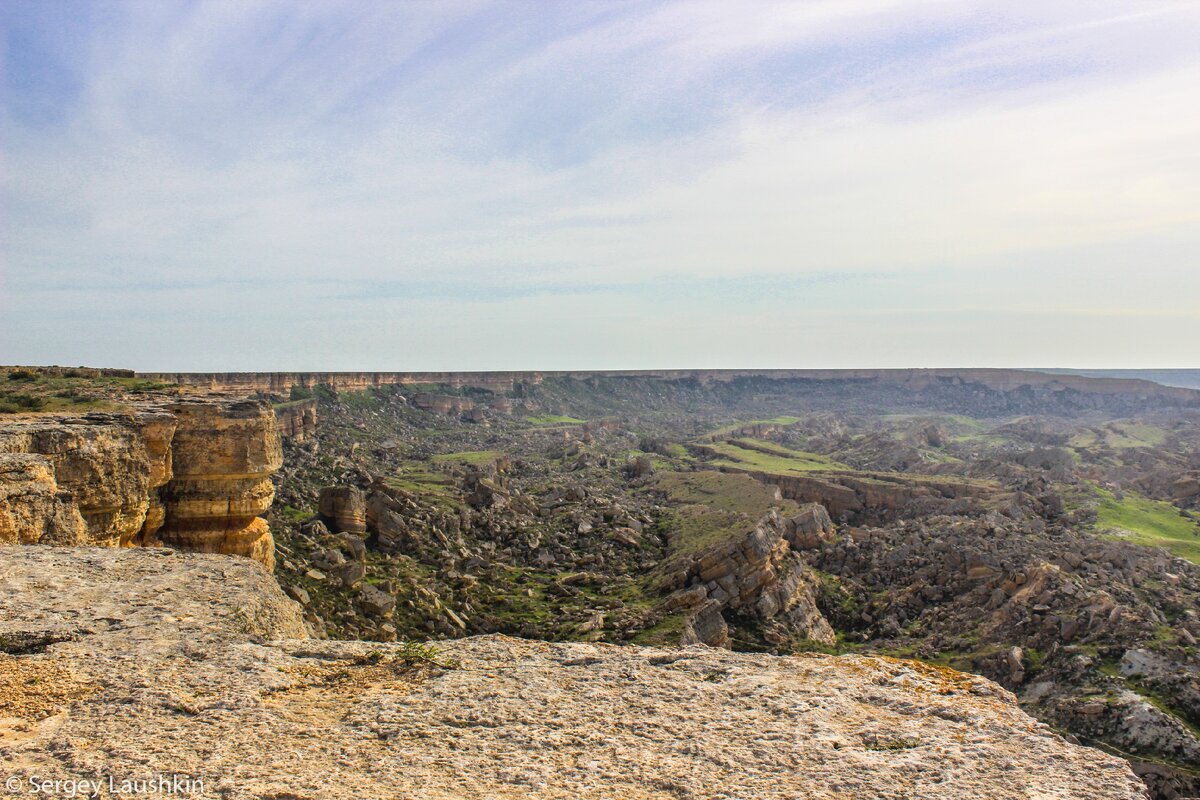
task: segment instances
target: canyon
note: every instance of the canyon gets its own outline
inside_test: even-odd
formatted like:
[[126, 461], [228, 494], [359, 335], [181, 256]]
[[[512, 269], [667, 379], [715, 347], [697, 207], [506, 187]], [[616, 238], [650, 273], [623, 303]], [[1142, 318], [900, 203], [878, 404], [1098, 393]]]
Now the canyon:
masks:
[[[257, 591], [285, 593], [268, 617], [293, 616], [286, 629], [258, 631], [259, 638], [310, 636], [336, 673], [364, 671], [376, 691], [409, 679], [413, 641], [437, 641], [449, 658], [533, 659], [528, 668], [555, 683], [561, 662], [541, 662], [529, 642], [573, 648], [598, 665], [613, 654], [711, 647], [715, 673], [741, 657], [752, 675], [777, 676], [777, 657], [833, 657], [822, 682], [860, 667], [876, 673], [897, 656], [947, 676], [974, 673], [1003, 687], [1006, 700], [1069, 738], [1118, 756], [1158, 800], [1188, 797], [1200, 789], [1200, 668], [1193, 651], [1200, 632], [1200, 392], [1139, 382], [999, 370], [693, 371], [610, 373], [367, 373], [133, 374], [116, 370], [10, 368], [0, 386], [0, 541], [68, 561], [98, 545], [137, 570], [163, 568], [196, 574], [187, 552], [245, 556], [274, 573]], [[917, 750], [880, 741], [878, 732], [858, 737], [869, 753]], [[653, 674], [639, 674], [638, 693], [665, 691]], [[307, 703], [330, 704], [324, 684], [305, 688]], [[846, 790], [884, 797], [879, 783]], [[9, 641], [37, 639], [29, 624]], [[933, 790], [918, 779], [904, 797]]]

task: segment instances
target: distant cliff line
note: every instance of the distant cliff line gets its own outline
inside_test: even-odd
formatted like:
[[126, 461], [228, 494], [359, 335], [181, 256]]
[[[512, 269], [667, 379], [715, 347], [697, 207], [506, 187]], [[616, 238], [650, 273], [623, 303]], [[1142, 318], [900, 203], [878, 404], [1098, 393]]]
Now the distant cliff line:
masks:
[[539, 385], [547, 378], [567, 378], [581, 380], [593, 378], [647, 378], [671, 381], [729, 382], [737, 379], [756, 378], [785, 381], [839, 381], [903, 387], [917, 392], [939, 383], [975, 384], [1004, 393], [1025, 387], [1070, 390], [1088, 394], [1116, 395], [1128, 398], [1152, 398], [1175, 401], [1182, 405], [1200, 405], [1200, 390], [1164, 386], [1147, 380], [1120, 378], [1102, 378], [1011, 369], [968, 368], [944, 369], [764, 369], [553, 371], [410, 372], [237, 372], [215, 373], [136, 373], [141, 378], [204, 388], [213, 391], [236, 391], [288, 395], [294, 385], [305, 389], [323, 385], [338, 391], [354, 391], [389, 385], [444, 385], [456, 388], [476, 388], [507, 394], [519, 384]]

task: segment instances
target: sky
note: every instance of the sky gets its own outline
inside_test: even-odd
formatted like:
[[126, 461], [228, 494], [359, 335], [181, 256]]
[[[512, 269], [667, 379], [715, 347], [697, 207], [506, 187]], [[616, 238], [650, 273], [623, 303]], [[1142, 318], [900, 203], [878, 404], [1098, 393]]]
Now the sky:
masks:
[[403, 2], [0, 0], [0, 363], [118, 366], [146, 371], [932, 367], [1197, 368], [1200, 351], [1200, 2], [1077, 0], [927, 0]]

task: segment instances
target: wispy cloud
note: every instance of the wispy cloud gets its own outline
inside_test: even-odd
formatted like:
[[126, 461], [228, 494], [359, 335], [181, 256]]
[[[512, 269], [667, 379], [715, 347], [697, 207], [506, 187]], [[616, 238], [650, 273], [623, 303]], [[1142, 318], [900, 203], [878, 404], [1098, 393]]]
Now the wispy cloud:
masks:
[[[529, 362], [569, 358], [564, 337], [517, 335], [541, 318], [549, 331], [567, 305], [610, 347], [609, 366], [644, 356], [644, 347], [613, 334], [634, 315], [661, 314], [662, 359], [704, 364], [713, 346], [690, 331], [691, 319], [719, 312], [725, 341], [763, 355], [761, 339], [786, 340], [780, 305], [820, 296], [822, 314], [943, 313], [989, 305], [1015, 316], [1049, 282], [1073, 291], [1071, 307], [1154, 310], [1200, 294], [1200, 104], [1200, 12], [1192, 2], [1072, 3], [840, 0], [735, 7], [723, 2], [341, 4], [276, 2], [49, 3], [14, 0], [0, 8], [5, 38], [0, 154], [1, 344], [9, 360], [72, 360], [101, 326], [122, 333], [107, 359], [142, 366], [236, 365], [240, 351], [195, 353], [196, 330], [240, 325], [263, 297], [269, 353], [281, 363], [310, 356], [311, 323], [358, 303], [383, 341], [368, 347], [372, 366], [394, 366], [394, 341], [461, 311], [463, 336], [437, 339], [429, 356], [450, 368], [473, 358], [480, 338], [511, 330]], [[359, 333], [326, 324], [319, 366], [334, 367], [365, 352]], [[189, 311], [160, 316], [154, 337], [124, 335], [131, 310], [149, 301]], [[963, 341], [985, 341], [991, 330], [960, 321]], [[1174, 328], [1152, 345], [1185, 355]], [[1013, 360], [1067, 363], [1065, 355], [1033, 358], [1025, 344]], [[1106, 304], [1098, 274], [1128, 296]], [[793, 352], [782, 345], [763, 356], [783, 365]], [[886, 354], [890, 363], [917, 360], [916, 349]], [[870, 355], [845, 345], [844, 364]], [[107, 314], [86, 300], [102, 293]]]

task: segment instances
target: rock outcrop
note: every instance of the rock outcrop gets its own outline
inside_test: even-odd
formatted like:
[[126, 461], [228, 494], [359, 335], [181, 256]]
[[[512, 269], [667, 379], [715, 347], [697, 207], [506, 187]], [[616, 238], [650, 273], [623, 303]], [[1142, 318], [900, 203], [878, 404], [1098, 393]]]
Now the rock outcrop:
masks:
[[189, 781], [188, 796], [199, 798], [355, 798], [387, 796], [434, 798], [663, 798], [667, 797], [814, 798], [1141, 800], [1145, 789], [1122, 760], [1066, 741], [1019, 710], [1012, 695], [985, 679], [909, 661], [857, 656], [772, 657], [705, 648], [657, 649], [593, 644], [555, 644], [491, 636], [459, 640], [434, 654], [403, 644], [306, 640], [298, 609], [259, 566], [247, 561], [161, 550], [0, 547], [0, 668], [0, 761], [17, 788], [28, 792], [33, 780]]
[[362, 489], [354, 486], [339, 486], [322, 488], [319, 497], [319, 511], [334, 531], [362, 535], [367, 531], [367, 506], [366, 495]]
[[455, 395], [449, 395], [433, 393], [418, 393], [411, 397], [410, 402], [414, 407], [445, 415], [461, 415], [475, 410], [475, 404], [468, 399]]
[[[80, 514], [86, 525], [86, 542], [106, 546], [130, 545], [142, 534], [151, 513], [151, 498], [171, 477], [169, 443], [175, 429], [175, 421], [172, 415], [155, 410], [128, 414], [93, 414], [79, 418], [39, 417], [30, 421], [9, 423], [0, 428], [0, 453], [39, 454], [46, 458], [60, 492], [58, 496], [65, 515]], [[151, 528], [163, 523], [158, 514], [153, 514]]]
[[312, 440], [316, 434], [318, 402], [314, 397], [287, 402], [275, 406], [275, 411], [278, 427], [282, 438], [296, 443], [304, 443]]
[[589, 384], [610, 380], [610, 385], [700, 387], [716, 397], [748, 390], [750, 394], [803, 395], [818, 399], [854, 397], [886, 398], [884, 405], [905, 405], [905, 398], [921, 398], [923, 403], [946, 409], [967, 407], [1009, 413], [1078, 411], [1091, 408], [1120, 409], [1155, 406], [1200, 408], [1200, 390], [1163, 386], [1147, 380], [1091, 377], [1007, 369], [865, 369], [861, 370], [666, 370], [638, 371], [456, 372], [178, 373], [140, 373], [140, 377], [210, 390], [288, 396], [293, 387], [310, 388], [324, 385], [336, 391], [356, 391], [390, 385], [429, 386], [482, 389], [498, 394], [508, 394], [549, 381]]
[[897, 512], [912, 514], [952, 513], [965, 507], [1002, 494], [999, 486], [981, 481], [976, 482], [960, 479], [878, 472], [816, 471], [808, 475], [780, 475], [737, 466], [722, 466], [722, 470], [746, 473], [765, 483], [779, 487], [783, 497], [802, 503], [816, 503], [825, 507], [831, 516], [887, 520]]
[[118, 546], [165, 543], [185, 549], [245, 555], [272, 566], [274, 546], [266, 522], [259, 517], [270, 505], [274, 491], [269, 477], [281, 466], [281, 446], [271, 408], [261, 401], [189, 400], [144, 407], [131, 413], [98, 413], [80, 417], [41, 416], [17, 419], [0, 427], [0, 542]]
[[176, 403], [169, 407], [179, 422], [171, 447], [175, 473], [161, 493], [166, 509], [166, 523], [158, 535], [164, 543], [192, 551], [244, 555], [274, 567], [274, 544], [266, 521], [259, 516], [269, 508], [275, 492], [270, 476], [282, 466], [282, 451], [273, 413], [267, 405], [259, 401], [249, 400], [219, 403], [203, 402]]
[[20, 453], [0, 456], [0, 543], [67, 545], [85, 544], [87, 540], [87, 527], [76, 505], [69, 501], [69, 494], [60, 489], [54, 475], [53, 463], [43, 455]]
[[683, 643], [698, 642], [720, 647], [729, 645], [729, 633], [723, 617], [725, 611], [772, 624], [778, 637], [792, 636], [828, 644], [835, 641], [834, 631], [816, 606], [817, 580], [794, 550], [792, 540], [828, 520], [828, 514], [808, 508], [795, 517], [784, 517], [773, 509], [745, 534], [722, 541], [698, 553], [673, 573], [666, 584], [682, 587], [667, 600], [667, 610], [690, 609], [691, 613], [685, 624]]

